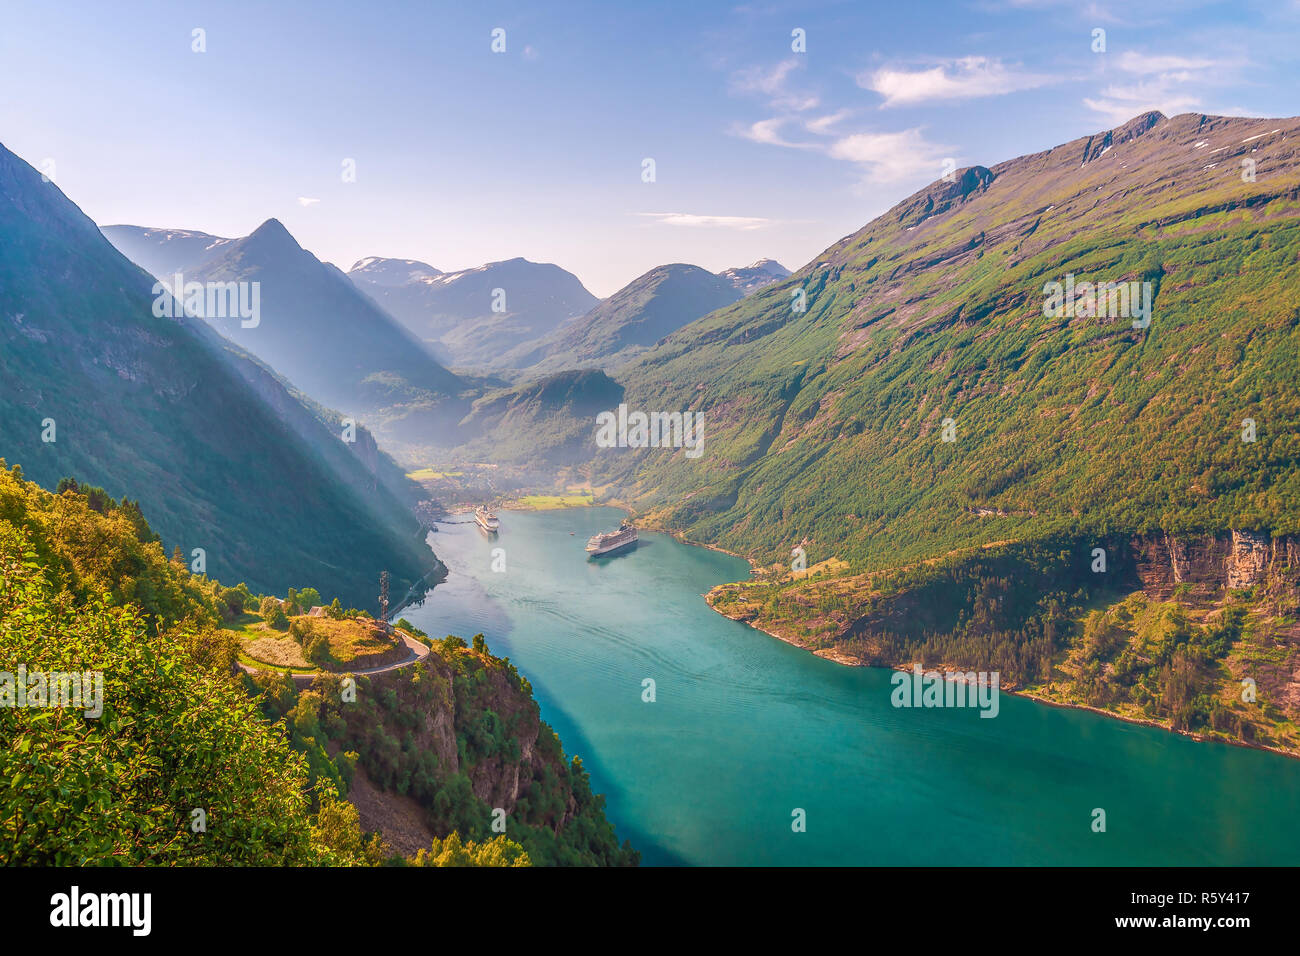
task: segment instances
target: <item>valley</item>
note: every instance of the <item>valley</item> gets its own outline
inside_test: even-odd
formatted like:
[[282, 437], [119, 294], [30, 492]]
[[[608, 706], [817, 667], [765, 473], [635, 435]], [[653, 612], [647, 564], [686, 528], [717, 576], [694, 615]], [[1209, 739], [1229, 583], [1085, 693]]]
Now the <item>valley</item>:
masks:
[[[711, 611], [700, 593], [746, 576], [744, 560], [645, 530], [636, 551], [599, 562], [587, 561], [580, 545], [587, 535], [618, 526], [621, 510], [598, 507], [537, 512], [501, 510], [501, 535], [489, 541], [473, 525], [442, 525], [430, 538], [452, 569], [447, 580], [405, 614], [419, 627], [489, 633], [493, 648], [530, 676], [544, 719], [581, 752], [594, 789], [606, 795], [609, 819], [641, 851], [643, 865], [774, 866], [986, 866], [1287, 864], [1300, 846], [1293, 813], [1297, 761], [1275, 753], [1213, 744], [1080, 709], [1051, 707], [1012, 693], [1001, 693], [997, 718], [984, 720], [975, 708], [895, 708], [889, 668], [840, 666]], [[1106, 808], [1108, 835], [1089, 831], [1089, 811]], [[791, 832], [791, 811], [806, 810], [807, 832]], [[493, 570], [492, 548], [506, 548], [506, 570]], [[645, 680], [654, 681], [653, 701], [646, 700]]]
[[[65, 835], [11, 840], [14, 861], [61, 864], [84, 857], [189, 864], [415, 865], [462, 858], [490, 865], [944, 864], [940, 847], [967, 841], [956, 862], [1031, 865], [1278, 863], [1297, 847], [1295, 829], [1192, 847], [1179, 837], [1198, 812], [1226, 831], [1237, 821], [1215, 807], [1249, 805], [1261, 828], [1280, 819], [1274, 797], [1236, 789], [1216, 774], [1258, 774], [1286, 793], [1300, 752], [1300, 309], [1300, 121], [1148, 112], [1104, 132], [931, 182], [793, 272], [770, 259], [720, 271], [666, 262], [599, 299], [565, 268], [517, 257], [446, 273], [418, 259], [363, 257], [347, 273], [307, 251], [276, 217], [239, 239], [165, 227], [97, 226], [32, 167], [0, 147], [0, 341], [4, 346], [0, 613], [15, 636], [7, 651], [51, 666], [112, 658], [129, 760], [166, 757], [189, 769], [168, 790], [118, 790], [111, 733], [9, 717], [8, 733], [42, 741], [41, 773], [68, 774], [59, 747], [93, 765], [119, 808], [156, 801], [147, 836], [128, 846], [126, 817], [99, 818], [78, 802]], [[890, 707], [890, 671], [991, 676], [1010, 697], [971, 715]], [[1086, 845], [1072, 834], [1074, 803], [1098, 801], [1061, 779], [1066, 765], [1100, 776], [1115, 763], [1149, 770], [1107, 793], [1116, 827], [1153, 836], [1150, 844]], [[235, 807], [190, 764], [198, 743], [160, 738], [149, 728], [202, 713], [218, 724], [247, 807]], [[264, 838], [181, 847], [160, 836], [195, 793]], [[629, 517], [640, 530], [636, 549], [588, 560], [581, 543]], [[191, 281], [238, 291], [234, 311], [175, 307]], [[832, 824], [808, 841], [788, 842], [792, 807]], [[938, 794], [957, 776], [981, 837]], [[874, 843], [857, 818], [929, 835]], [[468, 517], [479, 505], [504, 514], [490, 542]], [[1169, 812], [1170, 795], [1189, 787], [1214, 798]], [[173, 709], [160, 717], [140, 701], [155, 692]], [[37, 769], [25, 751], [9, 756], [15, 774]], [[13, 796], [38, 814], [38, 790]]]
[[[471, 447], [513, 464], [517, 493], [585, 484], [600, 502], [625, 506], [641, 525], [744, 556], [762, 571], [755, 581], [716, 587], [709, 601], [721, 612], [844, 663], [1002, 670], [1004, 687], [1216, 739], [1296, 751], [1300, 704], [1297, 557], [1290, 542], [1300, 525], [1297, 393], [1297, 216], [1296, 121], [1145, 114], [1107, 133], [988, 167], [969, 168], [916, 194], [795, 273], [681, 328], [617, 369], [592, 406], [546, 400], [558, 390], [516, 387], [487, 440]], [[695, 459], [684, 449], [599, 447], [592, 413], [623, 406], [702, 416], [709, 450]], [[1146, 318], [1082, 307], [1093, 282], [1145, 286]], [[575, 429], [586, 417], [589, 443], [540, 451], [550, 434]], [[1270, 174], [1247, 181], [1231, 162], [1244, 154]], [[1052, 309], [1053, 282], [1065, 277], [1072, 308]], [[802, 290], [806, 311], [791, 308], [791, 291]], [[1221, 167], [1200, 163], [1200, 152], [1213, 149]]]

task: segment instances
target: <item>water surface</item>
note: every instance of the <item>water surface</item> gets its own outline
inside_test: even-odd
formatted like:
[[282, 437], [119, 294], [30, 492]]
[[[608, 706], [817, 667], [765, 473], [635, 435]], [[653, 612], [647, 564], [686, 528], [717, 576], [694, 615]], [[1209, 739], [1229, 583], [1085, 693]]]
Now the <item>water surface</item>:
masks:
[[[714, 613], [700, 595], [715, 584], [747, 578], [748, 566], [741, 560], [645, 531], [635, 552], [592, 562], [582, 549], [590, 534], [618, 527], [620, 511], [590, 508], [543, 512], [500, 512], [500, 537], [490, 541], [472, 524], [443, 525], [430, 541], [452, 571], [423, 604], [402, 614], [432, 636], [484, 634], [493, 653], [510, 657], [533, 686], [544, 717], [558, 732], [567, 753], [580, 755], [619, 833], [641, 850], [646, 864], [905, 865], [1187, 865], [1300, 863], [1300, 760], [1219, 744], [1201, 743], [1164, 731], [1002, 695], [997, 718], [980, 718], [974, 709], [896, 709], [890, 705], [890, 670], [838, 666]], [[1094, 807], [1106, 810], [1106, 833], [1091, 831]], [[807, 832], [792, 832], [794, 810], [806, 811]], [[656, 702], [642, 702], [644, 679], [655, 680]], [[504, 548], [505, 572], [493, 572], [493, 548]]]

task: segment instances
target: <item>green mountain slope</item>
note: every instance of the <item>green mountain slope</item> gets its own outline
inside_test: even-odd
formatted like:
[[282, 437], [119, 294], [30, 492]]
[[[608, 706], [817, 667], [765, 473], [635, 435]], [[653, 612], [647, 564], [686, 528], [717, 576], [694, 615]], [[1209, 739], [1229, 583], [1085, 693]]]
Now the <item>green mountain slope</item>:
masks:
[[[695, 411], [705, 416], [705, 453], [696, 460], [666, 449], [591, 449], [594, 475], [673, 527], [767, 561], [783, 560], [801, 544], [812, 562], [838, 557], [857, 567], [889, 566], [987, 542], [1065, 532], [1255, 529], [1281, 534], [1300, 530], [1300, 306], [1300, 176], [1300, 121], [1147, 114], [1113, 131], [990, 167], [975, 167], [910, 197], [791, 276], [683, 329], [620, 374], [629, 407], [652, 411]], [[1044, 286], [1072, 273], [1078, 281], [1149, 281], [1154, 305], [1150, 327], [1136, 330], [1130, 317], [1046, 317]], [[1242, 441], [1244, 419], [1256, 422], [1256, 441]], [[1243, 181], [1242, 160], [1254, 161], [1254, 181]], [[807, 311], [791, 308], [800, 289]], [[955, 441], [942, 440], [947, 418]]]
[[598, 368], [558, 372], [517, 386], [490, 391], [476, 402], [463, 424], [466, 434], [485, 434], [454, 451], [463, 460], [500, 462], [534, 467], [544, 472], [551, 467], [575, 464], [587, 460], [591, 435], [591, 424], [599, 412], [619, 403], [623, 393], [622, 387]]
[[[610, 496], [632, 501], [648, 521], [750, 556], [763, 564], [755, 580], [714, 589], [708, 600], [718, 611], [845, 664], [998, 671], [1004, 688], [1199, 735], [1300, 753], [1300, 355], [1300, 121], [1146, 114], [1115, 130], [993, 166], [969, 168], [910, 197], [791, 276], [681, 330], [619, 374], [630, 410], [702, 414], [706, 449], [697, 459], [670, 449], [587, 448], [593, 480]], [[1151, 294], [1149, 320], [1108, 293], [1090, 311], [1083, 283], [1134, 283]]]
[[323, 591], [360, 606], [371, 606], [380, 569], [391, 570], [395, 590], [424, 576], [436, 563], [422, 542], [419, 524], [389, 492], [375, 493], [380, 469], [334, 447], [340, 436], [303, 411], [277, 380], [245, 365], [198, 321], [154, 317], [152, 279], [121, 256], [77, 208], [25, 163], [0, 147], [0, 391], [0, 454], [47, 488], [69, 475], [108, 490], [113, 495], [137, 494], [168, 547], [205, 550], [208, 573], [275, 594], [313, 579]]

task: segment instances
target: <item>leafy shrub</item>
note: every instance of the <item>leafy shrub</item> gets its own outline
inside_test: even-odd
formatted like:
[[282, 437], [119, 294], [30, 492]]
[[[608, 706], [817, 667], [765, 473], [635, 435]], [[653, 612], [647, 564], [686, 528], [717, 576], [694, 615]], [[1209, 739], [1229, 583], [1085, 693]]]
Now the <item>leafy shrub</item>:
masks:
[[[31, 671], [100, 672], [103, 684], [102, 713], [97, 719], [69, 707], [0, 707], [0, 841], [0, 865], [80, 865], [88, 861], [139, 864], [314, 864], [321, 858], [311, 845], [304, 764], [280, 734], [263, 722], [235, 679], [199, 664], [182, 642], [167, 632], [152, 638], [140, 612], [101, 595], [79, 606], [55, 595], [42, 577], [31, 543], [10, 526], [0, 524], [0, 668], [14, 674], [21, 663]], [[191, 829], [193, 809], [206, 811], [208, 831], [196, 835]]]

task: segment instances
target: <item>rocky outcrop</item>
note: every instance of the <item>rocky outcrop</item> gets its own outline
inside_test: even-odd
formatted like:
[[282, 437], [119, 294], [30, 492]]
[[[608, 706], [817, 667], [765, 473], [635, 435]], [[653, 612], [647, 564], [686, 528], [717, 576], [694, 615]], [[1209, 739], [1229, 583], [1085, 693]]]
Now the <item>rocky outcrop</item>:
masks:
[[1116, 129], [1094, 136], [1089, 136], [1084, 147], [1081, 165], [1085, 165], [1090, 162], [1101, 157], [1109, 148], [1134, 140], [1167, 119], [1163, 114], [1157, 111], [1150, 111], [1134, 118]]
[[[477, 690], [471, 701], [455, 690], [456, 670], [444, 653], [436, 650], [425, 659], [427, 675], [417, 681], [432, 684], [432, 690], [416, 691], [410, 673], [403, 671], [386, 672], [371, 678], [377, 690], [390, 689], [397, 694], [401, 710], [418, 715], [410, 743], [412, 752], [426, 751], [436, 757], [439, 776], [445, 779], [461, 772], [467, 777], [474, 795], [493, 808], [501, 808], [512, 816], [521, 798], [526, 798], [543, 780], [564, 776], [567, 772], [553, 731], [543, 725], [536, 701], [515, 683], [516, 678], [495, 659], [488, 658], [475, 683]], [[480, 753], [465, 760], [460, 738], [471, 732], [486, 712], [492, 713], [495, 723], [505, 730], [513, 745], [486, 756]], [[562, 805], [546, 823], [557, 834], [578, 811], [576, 799], [566, 786]]]
[[428, 826], [424, 809], [413, 798], [383, 791], [376, 787], [359, 766], [354, 772], [348, 795], [349, 801], [356, 807], [361, 828], [367, 832], [379, 832], [396, 851], [405, 856], [414, 856], [419, 850], [428, 848], [437, 835]]
[[1272, 549], [1267, 536], [1247, 531], [1232, 531], [1231, 536], [1231, 548], [1226, 570], [1226, 584], [1229, 589], [1238, 589], [1249, 588], [1262, 579], [1269, 566]]
[[1300, 540], [1293, 536], [1272, 537], [1266, 533], [1246, 530], [1233, 530], [1222, 534], [1185, 537], [1167, 535], [1133, 538], [1131, 547], [1136, 573], [1143, 590], [1164, 600], [1181, 586], [1186, 586], [1193, 596], [1208, 598], [1220, 596], [1224, 590], [1248, 589], [1260, 584], [1294, 588], [1300, 579]]
[[986, 191], [996, 175], [986, 167], [976, 165], [952, 172], [949, 179], [941, 179], [893, 208], [884, 215], [895, 218], [902, 227], [911, 228], [926, 220], [937, 216]]

